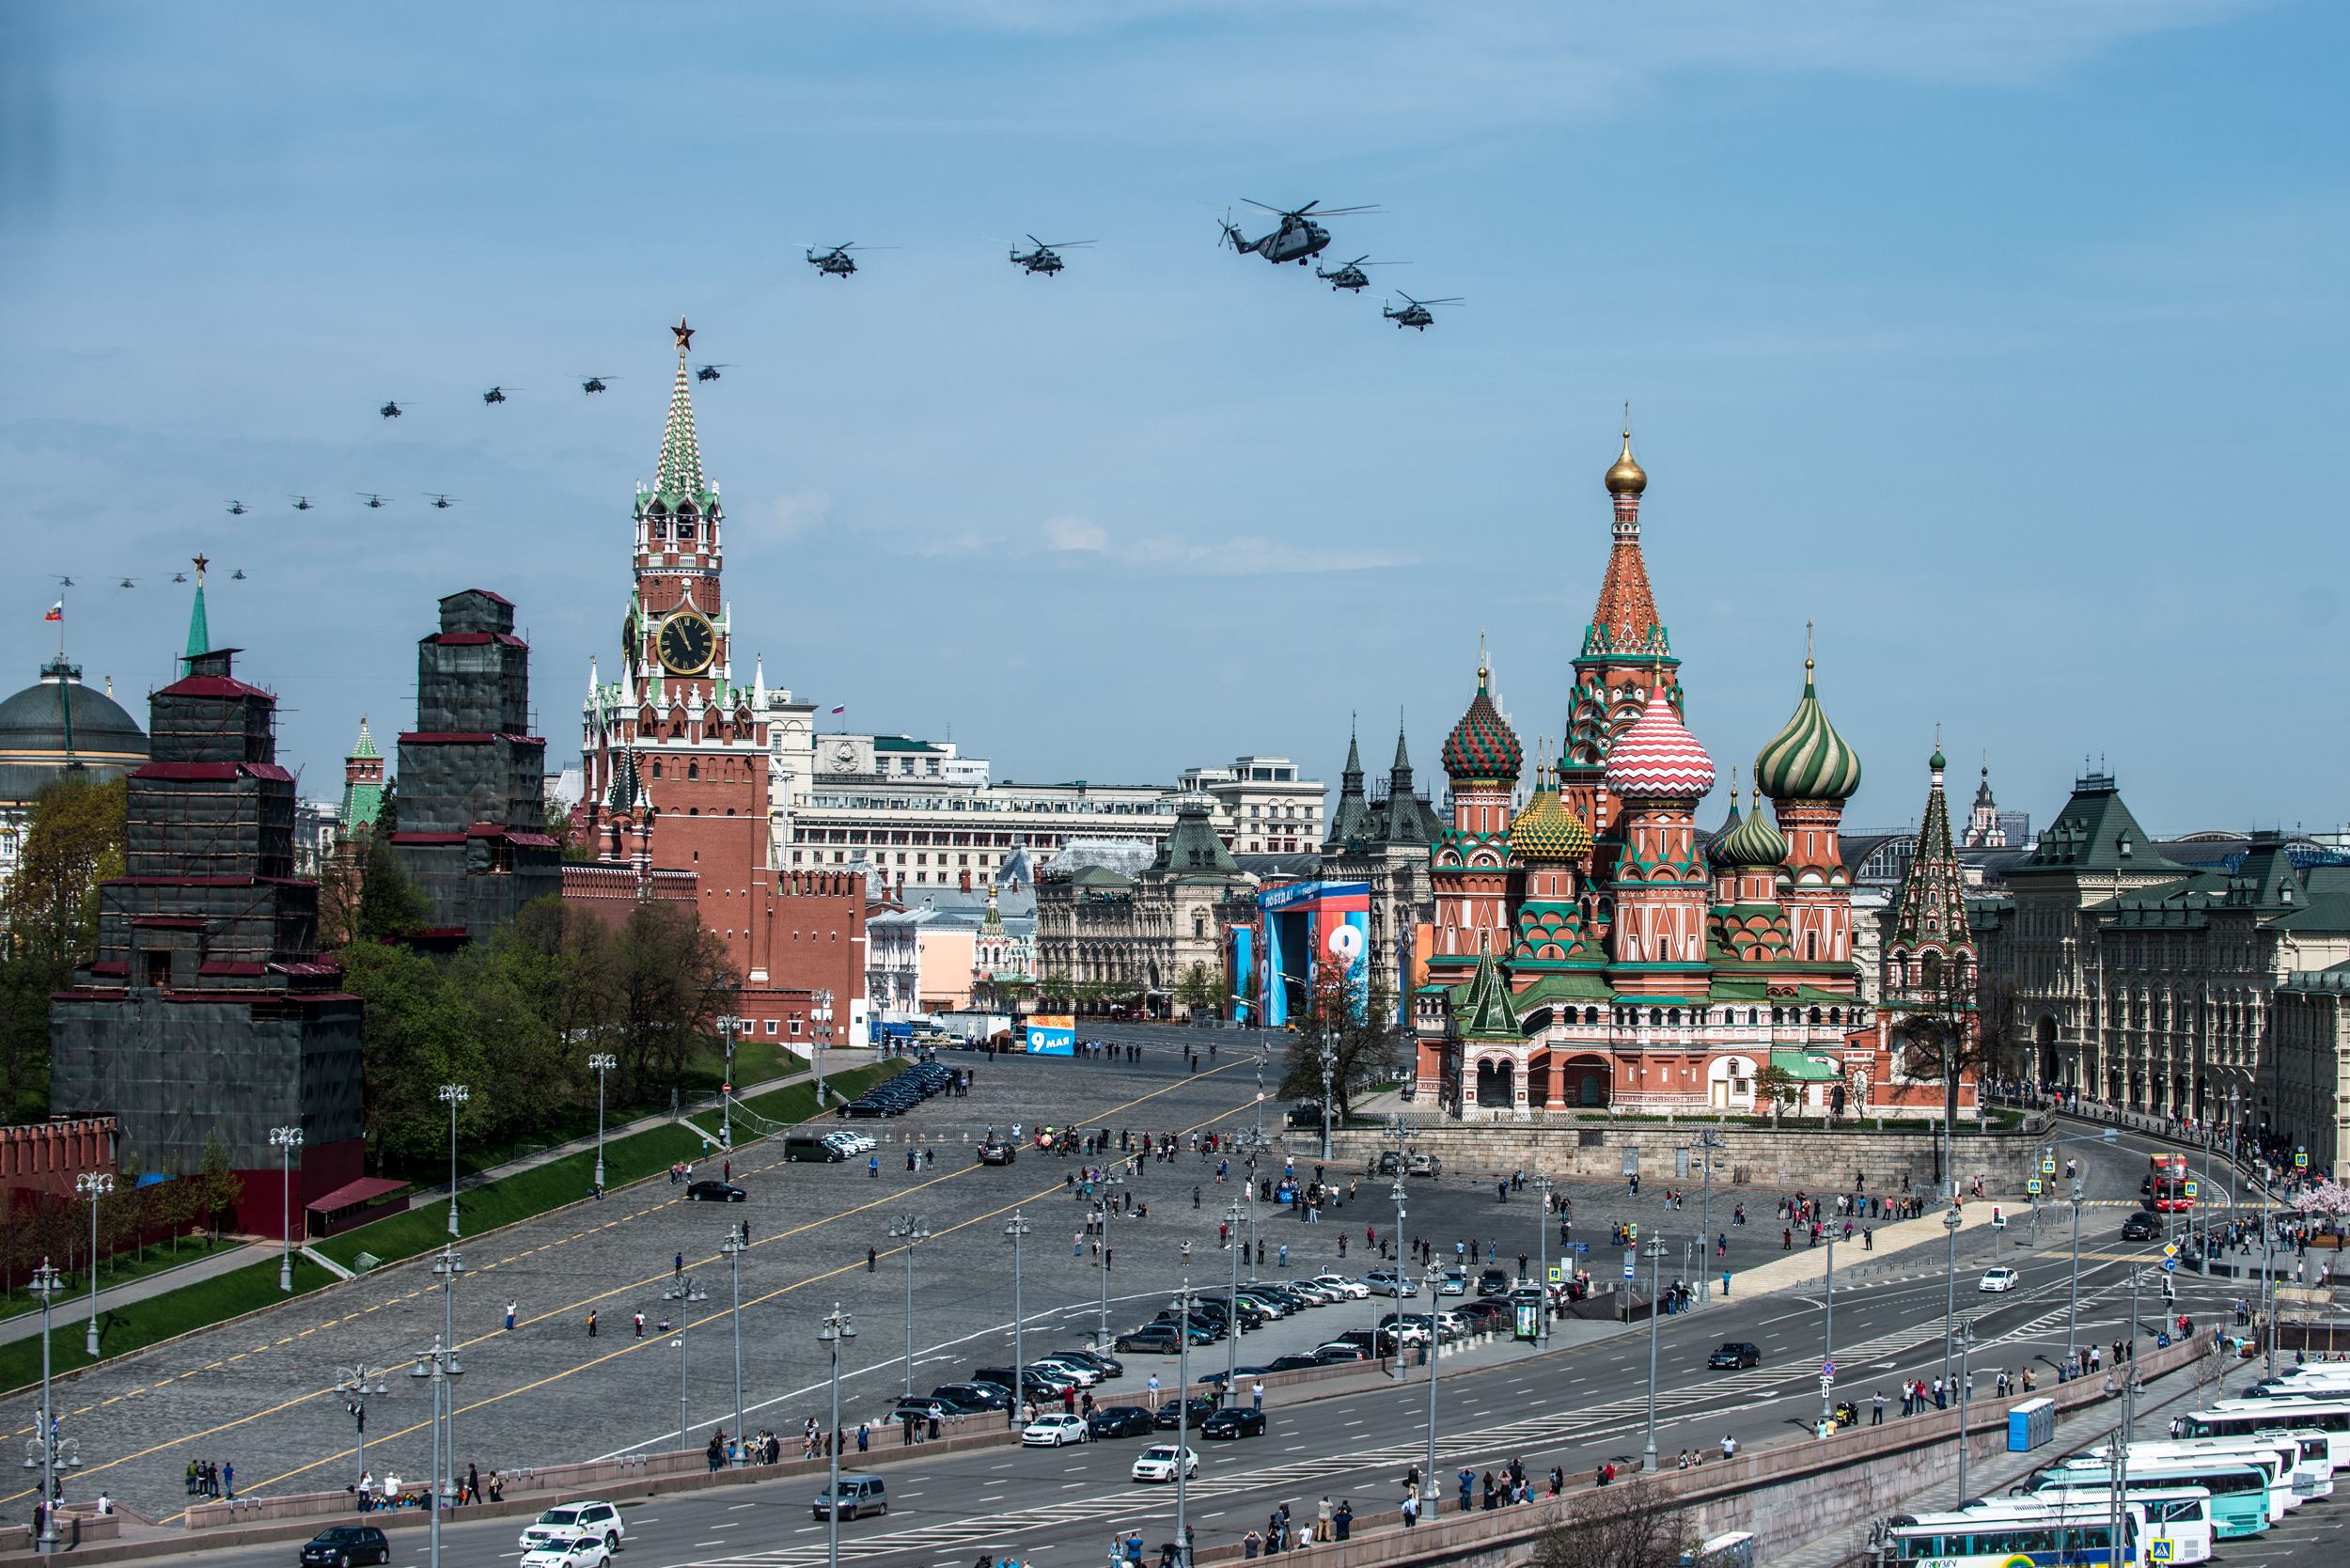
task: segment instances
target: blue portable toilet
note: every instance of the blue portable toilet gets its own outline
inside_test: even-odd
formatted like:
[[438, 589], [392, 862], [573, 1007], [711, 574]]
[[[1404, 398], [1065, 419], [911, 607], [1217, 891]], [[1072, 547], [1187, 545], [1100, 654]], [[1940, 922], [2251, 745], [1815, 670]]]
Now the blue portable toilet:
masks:
[[2044, 1396], [2022, 1402], [2012, 1407], [2009, 1414], [2007, 1449], [2012, 1452], [2030, 1451], [2049, 1443], [2053, 1436], [2055, 1406], [2052, 1399]]

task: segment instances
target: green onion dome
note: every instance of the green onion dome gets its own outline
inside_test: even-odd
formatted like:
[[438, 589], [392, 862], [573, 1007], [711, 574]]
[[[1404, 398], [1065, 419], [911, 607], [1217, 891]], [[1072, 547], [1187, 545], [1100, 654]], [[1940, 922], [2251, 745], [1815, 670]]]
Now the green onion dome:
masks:
[[1445, 741], [1440, 757], [1449, 777], [1456, 781], [1514, 782], [1522, 772], [1523, 755], [1520, 742], [1490, 696], [1490, 669], [1480, 655], [1478, 689], [1468, 709]]
[[1783, 864], [1790, 846], [1757, 801], [1750, 814], [1738, 821], [1733, 799], [1732, 820], [1708, 845], [1708, 858], [1715, 868], [1728, 870], [1772, 867]]
[[1759, 754], [1754, 769], [1757, 791], [1774, 800], [1845, 801], [1857, 792], [1861, 779], [1861, 764], [1857, 755], [1830, 724], [1816, 697], [1813, 660], [1806, 658], [1806, 682], [1801, 700], [1786, 726]]
[[1566, 805], [1546, 777], [1542, 779], [1528, 806], [1515, 816], [1511, 826], [1510, 845], [1513, 858], [1525, 864], [1571, 862], [1581, 859], [1590, 850], [1592, 842], [1590, 829]]

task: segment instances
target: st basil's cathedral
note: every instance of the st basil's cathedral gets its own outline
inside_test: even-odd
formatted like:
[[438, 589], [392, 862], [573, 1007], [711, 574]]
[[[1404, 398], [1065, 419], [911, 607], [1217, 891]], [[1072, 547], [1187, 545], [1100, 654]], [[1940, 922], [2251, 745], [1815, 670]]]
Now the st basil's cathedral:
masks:
[[1865, 999], [1854, 958], [1852, 888], [1838, 841], [1843, 809], [1861, 783], [1861, 760], [1830, 722], [1818, 698], [1810, 656], [1794, 713], [1754, 760], [1749, 804], [1709, 836], [1700, 835], [1694, 813], [1717, 778], [1714, 760], [1684, 723], [1681, 673], [1641, 557], [1640, 507], [1649, 478], [1632, 454], [1629, 430], [1605, 481], [1612, 501], [1612, 545], [1596, 606], [1583, 635], [1558, 753], [1539, 745], [1531, 797], [1515, 805], [1526, 761], [1520, 740], [1493, 699], [1491, 663], [1480, 653], [1477, 691], [1442, 748], [1452, 814], [1431, 852], [1434, 926], [1427, 934], [1425, 981], [1412, 998], [1418, 1098], [1471, 1118], [1599, 1109], [1752, 1111], [1764, 1068], [1786, 1074], [1809, 1109], [1856, 1112], [1885, 1073], [1885, 1033]]

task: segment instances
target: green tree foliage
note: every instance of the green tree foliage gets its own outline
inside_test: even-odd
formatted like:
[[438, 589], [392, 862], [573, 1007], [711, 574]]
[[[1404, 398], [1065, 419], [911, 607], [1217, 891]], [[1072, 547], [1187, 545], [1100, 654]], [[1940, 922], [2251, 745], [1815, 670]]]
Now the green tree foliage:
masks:
[[1355, 1101], [1386, 1080], [1397, 1066], [1401, 1046], [1394, 1025], [1396, 996], [1386, 984], [1373, 985], [1358, 997], [1338, 966], [1318, 967], [1287, 1058], [1280, 1091], [1285, 1096], [1320, 1101], [1323, 1092], [1324, 1055], [1329, 1056], [1333, 1122], [1343, 1122]]
[[213, 1240], [217, 1240], [224, 1223], [232, 1216], [243, 1191], [243, 1180], [234, 1170], [226, 1145], [216, 1132], [208, 1135], [202, 1153], [198, 1180], [204, 1224]]
[[382, 942], [394, 939], [429, 925], [432, 912], [429, 903], [393, 851], [388, 832], [379, 830], [369, 836], [355, 923], [355, 935], [359, 942]]
[[39, 1120], [48, 1113], [48, 1012], [50, 994], [69, 984], [74, 965], [89, 958], [95, 944], [98, 884], [122, 872], [127, 793], [124, 780], [98, 784], [70, 774], [48, 786], [36, 801], [4, 908], [8, 938], [0, 961], [0, 1120]]
[[1203, 962], [1196, 962], [1180, 976], [1174, 991], [1174, 1000], [1192, 1016], [1201, 1016], [1214, 1012], [1223, 999], [1224, 986], [1220, 978]]

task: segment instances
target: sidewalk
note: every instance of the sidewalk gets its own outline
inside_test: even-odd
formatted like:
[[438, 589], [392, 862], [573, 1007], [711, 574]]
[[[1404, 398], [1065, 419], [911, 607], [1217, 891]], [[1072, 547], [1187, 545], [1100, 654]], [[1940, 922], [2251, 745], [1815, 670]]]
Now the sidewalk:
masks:
[[[225, 1275], [261, 1260], [278, 1257], [281, 1245], [272, 1242], [227, 1243], [185, 1263], [111, 1287], [101, 1288], [96, 1300], [101, 1313]], [[86, 1291], [69, 1297], [60, 1297], [50, 1312], [53, 1329], [84, 1323], [90, 1315], [91, 1299]], [[36, 1310], [0, 1321], [0, 1346], [39, 1337], [41, 1315]]]

